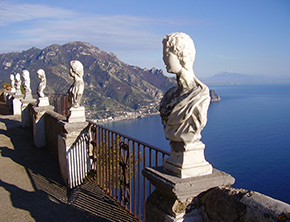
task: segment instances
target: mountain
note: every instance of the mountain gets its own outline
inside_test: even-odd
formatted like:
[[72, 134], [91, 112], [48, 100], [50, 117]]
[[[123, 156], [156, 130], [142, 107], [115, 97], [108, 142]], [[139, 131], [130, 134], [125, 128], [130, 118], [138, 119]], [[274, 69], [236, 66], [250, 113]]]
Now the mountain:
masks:
[[9, 78], [10, 74], [22, 73], [22, 69], [26, 69], [30, 72], [31, 86], [32, 91], [35, 95], [39, 80], [36, 73], [40, 68], [45, 70], [47, 79], [47, 86], [45, 90], [45, 94], [65, 94], [74, 80], [69, 75], [69, 64], [71, 60], [80, 60], [84, 66], [84, 75], [85, 89], [83, 99], [83, 103], [86, 108], [87, 118], [102, 118], [110, 116], [115, 116], [125, 112], [156, 112], [158, 108], [158, 104], [165, 91], [177, 84], [175, 78], [171, 78], [164, 75], [162, 70], [156, 69], [142, 69], [138, 67], [129, 65], [119, 60], [115, 54], [106, 52], [101, 50], [97, 47], [85, 42], [72, 42], [64, 45], [54, 44], [43, 49], [42, 50], [34, 47], [25, 51], [0, 54], [0, 82], [1, 86], [4, 82], [10, 83]]
[[228, 71], [226, 72], [221, 72], [209, 78], [205, 78], [201, 80], [208, 84], [262, 84], [281, 83], [290, 83], [290, 76], [276, 76], [256, 75], [249, 75], [236, 73], [232, 73]]

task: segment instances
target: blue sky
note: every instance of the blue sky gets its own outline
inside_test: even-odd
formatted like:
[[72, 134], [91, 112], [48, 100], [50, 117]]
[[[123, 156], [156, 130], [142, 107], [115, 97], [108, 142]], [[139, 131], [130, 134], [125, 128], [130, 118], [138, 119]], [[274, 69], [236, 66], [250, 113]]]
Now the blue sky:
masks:
[[290, 76], [290, 0], [229, 0], [225, 1], [213, 0], [181, 0], [177, 1], [149, 0], [144, 1], [106, 0], [88, 0], [78, 1], [74, 0], [24, 1], [16, 0], [0, 1], [0, 53], [26, 50], [34, 46], [41, 49], [54, 43], [61, 44], [74, 41], [82, 41], [90, 43], [105, 51], [115, 53], [119, 59], [131, 65], [135, 65], [145, 69], [155, 67], [164, 69], [162, 58], [162, 46], [161, 42], [164, 36], [172, 32], [184, 32], [190, 35], [195, 43], [197, 53], [194, 68], [195, 74], [199, 77], [208, 77], [220, 72], [226, 71], [254, 75], [285, 75]]

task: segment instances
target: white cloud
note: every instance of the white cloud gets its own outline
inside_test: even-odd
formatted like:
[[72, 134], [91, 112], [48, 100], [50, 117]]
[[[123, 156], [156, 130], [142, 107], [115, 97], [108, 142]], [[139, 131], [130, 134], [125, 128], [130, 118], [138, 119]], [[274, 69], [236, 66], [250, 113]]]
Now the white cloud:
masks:
[[103, 15], [82, 13], [55, 7], [43, 5], [23, 4], [13, 5], [0, 2], [0, 32], [9, 26], [9, 32], [5, 33], [6, 37], [0, 36], [0, 52], [22, 51], [32, 47], [43, 48], [55, 43], [62, 44], [73, 41], [84, 41], [92, 44], [106, 51], [111, 51], [128, 59], [128, 63], [135, 61], [137, 56], [139, 61], [144, 60], [153, 60], [153, 57], [148, 56], [149, 53], [156, 55], [156, 60], [160, 60], [161, 41], [165, 34], [162, 30], [165, 26], [165, 29], [176, 27], [178, 28], [184, 25], [194, 26], [197, 25], [208, 25], [206, 22], [189, 20], [167, 19], [125, 15]]
[[11, 4], [0, 2], [0, 26], [3, 26], [11, 24], [17, 22], [29, 21], [30, 20], [42, 18], [54, 18], [63, 19], [71, 17], [75, 14], [75, 12], [68, 10], [62, 9], [57, 7], [53, 7], [37, 4]]

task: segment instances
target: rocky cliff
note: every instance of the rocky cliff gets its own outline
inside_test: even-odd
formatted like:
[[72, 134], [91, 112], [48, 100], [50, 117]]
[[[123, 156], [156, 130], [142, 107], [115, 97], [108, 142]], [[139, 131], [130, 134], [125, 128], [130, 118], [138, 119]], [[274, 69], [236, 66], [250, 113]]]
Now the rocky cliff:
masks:
[[210, 89], [210, 93], [211, 101], [212, 102], [220, 101], [221, 99], [219, 95], [218, 94], [217, 95], [215, 91]]

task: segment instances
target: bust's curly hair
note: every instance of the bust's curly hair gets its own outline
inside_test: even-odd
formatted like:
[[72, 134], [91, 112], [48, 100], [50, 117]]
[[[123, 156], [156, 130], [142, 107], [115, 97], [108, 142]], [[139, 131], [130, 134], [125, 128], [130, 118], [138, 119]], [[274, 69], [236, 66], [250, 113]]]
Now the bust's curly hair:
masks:
[[84, 73], [83, 66], [83, 65], [80, 61], [76, 60], [72, 60], [70, 63], [70, 67], [71, 67], [74, 73], [75, 73], [80, 77], [82, 77]]
[[174, 32], [176, 33], [171, 33], [165, 36], [162, 42], [163, 44], [163, 50], [169, 52], [171, 52], [176, 55], [180, 61], [181, 65], [188, 70], [191, 68], [195, 59], [196, 52], [194, 43], [190, 36], [184, 33], [180, 32]]
[[37, 73], [41, 79], [46, 79], [45, 72], [43, 69], [39, 69], [37, 72]]

